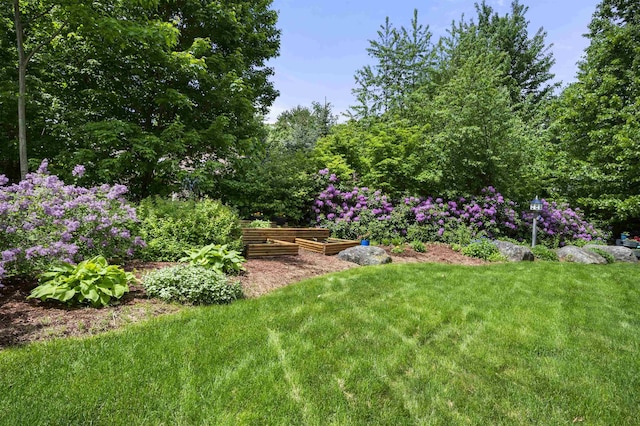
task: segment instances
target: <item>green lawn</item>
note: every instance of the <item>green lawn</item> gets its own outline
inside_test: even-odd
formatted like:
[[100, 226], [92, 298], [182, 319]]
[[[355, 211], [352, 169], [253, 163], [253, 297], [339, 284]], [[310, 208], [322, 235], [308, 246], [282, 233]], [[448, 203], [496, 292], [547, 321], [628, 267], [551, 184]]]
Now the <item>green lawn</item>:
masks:
[[85, 340], [58, 340], [0, 352], [0, 425], [76, 424], [133, 425], [248, 424], [545, 424], [582, 424], [623, 425], [640, 423], [640, 267], [632, 265], [591, 266], [541, 262], [470, 267], [424, 264], [359, 268], [297, 284], [258, 299], [240, 301], [231, 305], [198, 308]]

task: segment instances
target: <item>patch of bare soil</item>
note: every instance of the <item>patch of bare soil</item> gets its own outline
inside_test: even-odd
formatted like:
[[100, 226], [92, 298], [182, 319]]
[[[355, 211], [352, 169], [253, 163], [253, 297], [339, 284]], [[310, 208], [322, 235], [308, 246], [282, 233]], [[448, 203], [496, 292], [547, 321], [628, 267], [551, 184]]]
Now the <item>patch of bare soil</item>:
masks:
[[[84, 336], [92, 335], [160, 315], [177, 312], [182, 307], [147, 298], [143, 288], [139, 285], [131, 286], [131, 291], [113, 306], [97, 309], [89, 307], [69, 307], [57, 303], [26, 299], [31, 290], [38, 284], [34, 282], [14, 281], [5, 284], [5, 288], [0, 289], [0, 350], [34, 341], [45, 340], [57, 337]], [[246, 271], [238, 277], [243, 287], [245, 295], [250, 298], [257, 297], [281, 287], [312, 277], [356, 267], [358, 265], [340, 260], [335, 256], [326, 256], [301, 249], [299, 256], [286, 256], [249, 259], [245, 265]], [[409, 248], [400, 254], [392, 254], [389, 247], [384, 247], [390, 255], [394, 263], [421, 262], [433, 262], [454, 264], [477, 265], [485, 263], [480, 260], [466, 257], [441, 244], [432, 244], [427, 246], [427, 253], [418, 253]], [[165, 267], [173, 264], [161, 262], [134, 262], [126, 265], [125, 270], [135, 270], [139, 279], [144, 271]]]

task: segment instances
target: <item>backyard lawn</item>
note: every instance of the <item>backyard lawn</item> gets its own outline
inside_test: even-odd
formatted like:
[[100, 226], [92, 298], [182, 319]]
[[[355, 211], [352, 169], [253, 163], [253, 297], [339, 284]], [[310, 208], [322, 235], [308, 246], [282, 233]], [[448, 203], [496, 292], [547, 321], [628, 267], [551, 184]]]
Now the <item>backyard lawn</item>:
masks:
[[252, 424], [585, 424], [620, 425], [640, 423], [640, 282], [637, 264], [588, 265], [536, 262], [479, 266], [412, 264], [357, 268], [301, 282], [255, 299], [241, 300], [230, 305], [193, 308], [87, 339], [61, 339], [0, 351], [0, 425], [75, 424], [131, 425]]

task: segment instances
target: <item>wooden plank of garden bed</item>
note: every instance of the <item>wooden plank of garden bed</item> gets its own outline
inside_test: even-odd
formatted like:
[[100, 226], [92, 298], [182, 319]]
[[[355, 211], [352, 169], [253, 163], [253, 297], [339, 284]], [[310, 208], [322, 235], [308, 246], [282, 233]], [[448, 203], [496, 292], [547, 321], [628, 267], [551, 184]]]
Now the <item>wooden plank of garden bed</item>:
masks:
[[295, 242], [303, 249], [327, 255], [334, 255], [345, 249], [359, 245], [360, 241], [329, 238], [325, 241], [315, 241], [303, 238], [296, 238]]
[[268, 256], [295, 255], [299, 255], [299, 245], [294, 243], [279, 240], [269, 239], [264, 243], [256, 244], [246, 244], [246, 257], [249, 258]]
[[265, 242], [269, 239], [276, 239], [293, 243], [296, 238], [306, 238], [310, 239], [317, 238], [328, 238], [330, 233], [329, 229], [319, 228], [242, 228], [243, 235], [242, 239], [244, 244], [260, 243]]

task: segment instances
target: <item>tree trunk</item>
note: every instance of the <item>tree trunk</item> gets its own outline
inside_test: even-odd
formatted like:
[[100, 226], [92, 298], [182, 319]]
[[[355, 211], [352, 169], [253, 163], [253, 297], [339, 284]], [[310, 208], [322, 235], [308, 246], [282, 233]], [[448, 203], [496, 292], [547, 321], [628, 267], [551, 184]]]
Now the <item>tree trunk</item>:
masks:
[[16, 32], [17, 46], [19, 58], [18, 72], [19, 78], [18, 113], [19, 143], [19, 150], [20, 172], [21, 177], [23, 180], [28, 172], [27, 149], [26, 118], [26, 72], [28, 59], [25, 54], [24, 45], [24, 39], [23, 28], [20, 13], [20, 7], [19, 0], [14, 0], [14, 20]]

